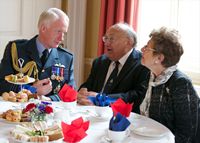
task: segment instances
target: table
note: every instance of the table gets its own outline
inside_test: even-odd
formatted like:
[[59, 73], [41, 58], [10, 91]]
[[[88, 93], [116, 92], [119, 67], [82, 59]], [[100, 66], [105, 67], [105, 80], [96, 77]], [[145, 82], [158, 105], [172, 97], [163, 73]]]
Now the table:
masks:
[[[83, 117], [83, 119], [88, 120], [90, 121], [90, 125], [88, 131], [87, 129], [87, 133], [88, 135], [79, 143], [108, 143], [110, 142], [106, 140], [107, 132], [109, 124], [109, 119], [111, 118], [112, 114], [111, 108], [110, 111], [103, 118], [96, 115], [94, 106], [77, 106], [73, 109], [69, 110], [64, 109], [61, 103], [55, 102], [53, 102], [53, 107], [55, 111], [56, 112], [60, 112], [67, 113], [62, 117], [66, 117], [62, 119], [66, 122], [73, 120], [79, 117]], [[131, 123], [130, 127], [129, 127], [131, 132], [129, 137], [125, 139], [124, 143], [174, 143], [174, 136], [169, 129], [154, 120], [151, 119], [134, 113], [131, 113], [130, 117], [127, 119], [129, 119]], [[9, 138], [9, 132], [14, 128], [16, 124], [8, 123], [2, 120], [0, 120], [0, 138], [6, 138], [10, 140], [10, 143], [15, 143], [10, 139]], [[9, 109], [18, 106], [16, 103], [8, 102], [4, 101], [0, 101], [0, 113]]]

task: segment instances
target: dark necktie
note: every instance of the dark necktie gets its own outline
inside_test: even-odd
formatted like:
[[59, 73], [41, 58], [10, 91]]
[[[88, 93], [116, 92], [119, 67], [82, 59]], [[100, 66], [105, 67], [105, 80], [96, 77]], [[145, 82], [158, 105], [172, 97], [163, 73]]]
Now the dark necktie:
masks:
[[118, 71], [119, 62], [117, 60], [115, 63], [115, 67], [109, 77], [107, 81], [103, 91], [104, 93], [108, 93], [110, 90], [114, 82], [117, 77]]
[[41, 59], [42, 65], [43, 66], [44, 66], [48, 58], [49, 54], [49, 53], [48, 49], [45, 49], [42, 53], [42, 55], [40, 59]]

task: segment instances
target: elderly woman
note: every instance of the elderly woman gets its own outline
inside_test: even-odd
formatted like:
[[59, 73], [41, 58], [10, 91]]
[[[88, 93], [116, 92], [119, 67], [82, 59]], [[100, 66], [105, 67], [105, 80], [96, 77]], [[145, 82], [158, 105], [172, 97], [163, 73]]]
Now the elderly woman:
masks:
[[151, 74], [149, 82], [149, 86], [145, 98], [140, 106], [141, 114], [149, 117], [161, 123], [170, 129], [175, 136], [175, 143], [194, 143], [195, 137], [197, 133], [198, 128], [199, 104], [199, 98], [190, 80], [187, 76], [177, 69], [177, 63], [179, 62], [180, 58], [183, 53], [183, 49], [181, 44], [179, 40], [178, 32], [175, 30], [171, 30], [163, 27], [158, 30], [153, 30], [150, 35], [150, 39], [146, 45], [142, 49], [142, 59], [141, 63], [145, 66], [151, 70]]

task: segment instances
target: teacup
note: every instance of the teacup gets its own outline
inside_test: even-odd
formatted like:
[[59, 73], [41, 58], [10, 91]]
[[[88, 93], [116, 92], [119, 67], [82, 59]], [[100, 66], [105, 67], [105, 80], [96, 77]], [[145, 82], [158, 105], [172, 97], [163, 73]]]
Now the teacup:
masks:
[[109, 129], [108, 130], [108, 137], [112, 142], [113, 143], [117, 143], [121, 142], [130, 135], [130, 131], [131, 130], [127, 129], [124, 131], [113, 131]]
[[97, 115], [97, 116], [102, 117], [107, 115], [112, 114], [112, 111], [110, 107], [108, 106], [95, 106], [95, 111]]
[[75, 109], [77, 105], [77, 101], [74, 101], [70, 102], [62, 102], [62, 104], [65, 110], [70, 110]]

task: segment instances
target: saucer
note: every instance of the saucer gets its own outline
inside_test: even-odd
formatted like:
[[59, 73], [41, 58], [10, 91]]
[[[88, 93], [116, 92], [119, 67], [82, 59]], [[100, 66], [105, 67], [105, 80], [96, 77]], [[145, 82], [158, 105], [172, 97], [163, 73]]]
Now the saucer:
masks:
[[102, 121], [100, 122], [104, 121], [107, 121], [112, 117], [106, 116], [90, 116], [86, 117], [88, 120], [93, 121]]
[[113, 142], [107, 135], [103, 135], [105, 136], [102, 136], [99, 143], [122, 143], [120, 142], [127, 143], [131, 143], [131, 137], [130, 136], [126, 137], [123, 141], [115, 142]]
[[85, 115], [87, 114], [86, 118], [88, 118], [88, 120], [102, 121], [105, 121], [110, 120], [111, 116], [112, 117], [109, 113], [105, 113], [104, 115], [98, 115], [96, 112], [89, 110], [84, 111], [86, 112]]
[[100, 120], [110, 120], [111, 117], [109, 116], [94, 116], [95, 119]]
[[142, 127], [132, 127], [131, 129], [135, 135], [136, 134], [142, 136], [154, 138], [159, 138], [165, 136], [166, 134], [167, 133], [165, 128], [163, 128], [157, 129], [144, 126], [140, 126]]

